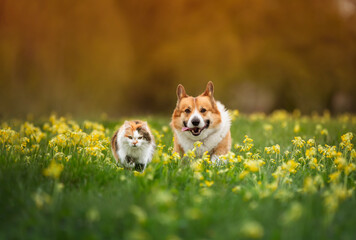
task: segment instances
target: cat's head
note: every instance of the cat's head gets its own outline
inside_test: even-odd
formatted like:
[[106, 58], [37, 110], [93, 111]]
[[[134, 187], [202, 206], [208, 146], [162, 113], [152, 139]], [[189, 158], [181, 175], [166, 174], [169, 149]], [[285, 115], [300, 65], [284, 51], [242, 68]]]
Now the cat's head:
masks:
[[145, 122], [138, 120], [134, 120], [136, 121], [125, 121], [124, 126], [125, 130], [125, 134], [124, 136], [126, 141], [130, 147], [140, 147], [151, 142], [151, 137], [148, 131], [148, 127], [147, 122]]

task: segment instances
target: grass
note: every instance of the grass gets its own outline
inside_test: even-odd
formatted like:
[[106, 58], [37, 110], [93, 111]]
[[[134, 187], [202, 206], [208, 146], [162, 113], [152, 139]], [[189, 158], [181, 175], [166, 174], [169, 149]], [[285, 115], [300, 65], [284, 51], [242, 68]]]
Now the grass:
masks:
[[34, 124], [17, 120], [2, 123], [0, 141], [0, 239], [197, 239], [353, 239], [356, 235], [356, 203], [354, 190], [356, 183], [355, 164], [356, 158], [353, 135], [356, 131], [356, 116], [347, 115], [337, 118], [330, 118], [327, 114], [323, 116], [304, 117], [297, 114], [291, 115], [281, 111], [268, 116], [256, 114], [248, 116], [235, 113], [231, 130], [233, 139], [232, 153], [223, 158], [229, 163], [220, 165], [211, 164], [208, 156], [198, 159], [191, 151], [183, 160], [172, 154], [172, 133], [168, 127], [169, 119], [154, 116], [147, 119], [155, 134], [158, 147], [153, 161], [144, 173], [133, 172], [117, 167], [111, 154], [109, 140], [114, 131], [123, 121], [102, 120], [98, 122], [82, 121], [76, 122], [63, 118], [38, 119]]

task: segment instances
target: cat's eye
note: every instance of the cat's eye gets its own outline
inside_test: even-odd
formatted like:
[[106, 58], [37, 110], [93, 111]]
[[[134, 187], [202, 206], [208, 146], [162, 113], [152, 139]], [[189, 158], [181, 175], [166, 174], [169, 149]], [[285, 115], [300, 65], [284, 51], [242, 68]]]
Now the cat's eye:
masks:
[[185, 113], [189, 114], [191, 112], [189, 108], [187, 108], [186, 110], [185, 108]]
[[202, 113], [206, 112], [206, 110], [207, 109], [203, 108], [199, 111]]
[[132, 139], [132, 136], [128, 136], [129, 139]]
[[142, 139], [142, 137], [138, 137], [138, 139]]

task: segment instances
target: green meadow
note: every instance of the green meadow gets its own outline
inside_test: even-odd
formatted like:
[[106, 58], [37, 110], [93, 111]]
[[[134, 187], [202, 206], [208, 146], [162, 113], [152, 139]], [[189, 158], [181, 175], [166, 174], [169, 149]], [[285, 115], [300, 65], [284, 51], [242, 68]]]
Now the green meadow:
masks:
[[162, 239], [166, 240], [197, 239], [356, 239], [356, 201], [355, 196], [356, 174], [356, 152], [354, 147], [356, 128], [356, 116], [346, 114], [332, 117], [327, 113], [321, 116], [301, 116], [297, 110], [292, 115], [280, 110], [269, 115], [259, 114], [245, 115], [233, 110], [231, 114], [233, 119], [231, 131], [234, 144], [229, 154], [221, 157], [221, 164], [212, 164], [207, 153], [200, 158], [195, 155], [194, 149], [182, 157], [172, 153], [173, 139], [168, 117], [151, 116], [145, 118], [153, 130], [157, 146], [154, 159], [143, 173], [126, 170], [116, 165], [110, 149], [110, 139], [115, 130], [123, 123], [124, 119], [91, 121], [52, 116], [46, 119], [38, 119], [29, 121], [15, 120], [1, 121], [0, 135], [0, 239]]

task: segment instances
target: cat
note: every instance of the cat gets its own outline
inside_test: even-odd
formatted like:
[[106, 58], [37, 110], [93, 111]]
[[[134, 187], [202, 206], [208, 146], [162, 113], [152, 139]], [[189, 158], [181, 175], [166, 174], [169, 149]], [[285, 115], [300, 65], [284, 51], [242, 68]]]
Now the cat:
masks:
[[128, 169], [133, 169], [142, 172], [146, 168], [147, 164], [151, 162], [155, 148], [155, 142], [154, 137], [151, 132], [148, 126], [147, 122], [136, 120], [134, 121], [125, 121], [123, 125], [117, 130], [112, 138], [111, 142], [112, 152], [116, 161], [118, 165], [122, 164], [121, 165]]

